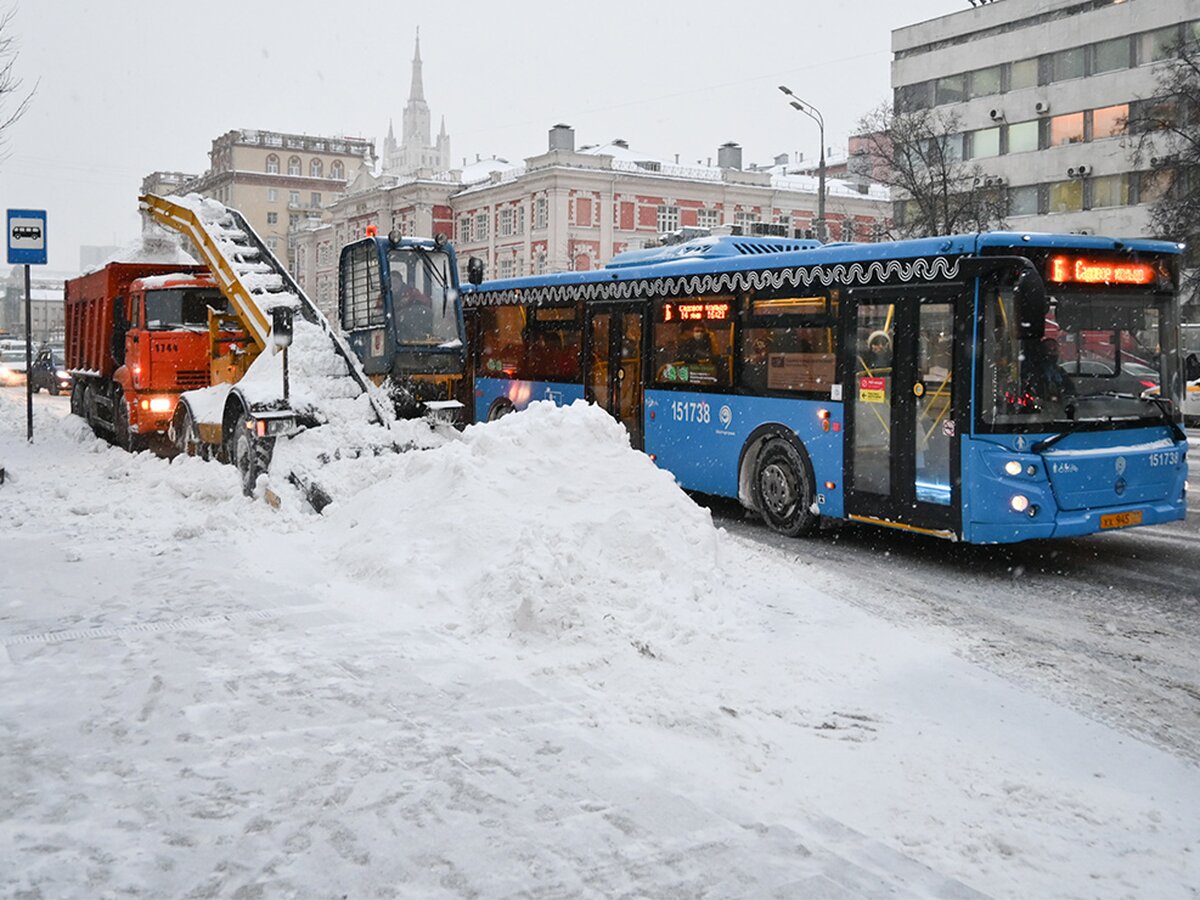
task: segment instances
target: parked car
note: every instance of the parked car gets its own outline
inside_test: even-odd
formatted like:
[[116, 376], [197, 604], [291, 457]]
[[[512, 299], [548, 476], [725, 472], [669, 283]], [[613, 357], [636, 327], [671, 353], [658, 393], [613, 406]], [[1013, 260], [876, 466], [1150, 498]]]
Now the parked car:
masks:
[[25, 384], [26, 379], [26, 354], [23, 347], [0, 347], [0, 386], [12, 386]]
[[1085, 358], [1060, 363], [1060, 368], [1070, 376], [1078, 393], [1119, 392], [1139, 396], [1144, 392], [1159, 387], [1160, 376], [1158, 371], [1148, 366], [1133, 362], [1123, 362], [1119, 374], [1110, 361]]
[[64, 392], [69, 393], [73, 385], [73, 377], [66, 371], [63, 350], [57, 347], [44, 347], [38, 353], [34, 360], [32, 369], [29, 376], [33, 392], [37, 392], [44, 388], [53, 396]]

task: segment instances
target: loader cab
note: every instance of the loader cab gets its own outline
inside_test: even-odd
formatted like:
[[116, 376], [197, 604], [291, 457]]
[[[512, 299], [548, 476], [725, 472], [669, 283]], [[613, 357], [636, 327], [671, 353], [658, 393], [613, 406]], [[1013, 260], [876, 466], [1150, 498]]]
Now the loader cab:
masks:
[[440, 234], [435, 240], [406, 238], [394, 232], [385, 238], [372, 235], [343, 247], [339, 263], [339, 320], [367, 374], [379, 383], [388, 381], [401, 413], [399, 394], [421, 401], [454, 399], [457, 385], [461, 381], [465, 357], [464, 327], [459, 291], [457, 260], [453, 249]]

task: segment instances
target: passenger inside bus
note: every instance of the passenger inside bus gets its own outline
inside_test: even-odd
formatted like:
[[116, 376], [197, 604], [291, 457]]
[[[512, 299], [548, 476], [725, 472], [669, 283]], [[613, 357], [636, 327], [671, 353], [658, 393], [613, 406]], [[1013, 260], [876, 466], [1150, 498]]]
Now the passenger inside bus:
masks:
[[716, 363], [717, 355], [712, 336], [705, 325], [701, 322], [696, 322], [682, 336], [677, 347], [677, 355], [680, 362], [693, 363]]
[[1055, 339], [1047, 337], [1029, 346], [1025, 363], [1027, 391], [1036, 397], [1045, 400], [1061, 400], [1071, 395], [1074, 391], [1070, 378], [1059, 364], [1059, 345]]
[[892, 363], [891, 341], [887, 333], [880, 329], [871, 333], [868, 340], [868, 350], [865, 363], [874, 372], [881, 370], [890, 370]]

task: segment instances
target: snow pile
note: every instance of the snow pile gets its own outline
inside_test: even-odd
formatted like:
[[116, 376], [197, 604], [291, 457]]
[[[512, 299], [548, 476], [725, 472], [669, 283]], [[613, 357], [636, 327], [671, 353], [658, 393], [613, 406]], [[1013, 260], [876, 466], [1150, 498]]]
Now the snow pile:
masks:
[[[0, 493], [8, 527], [0, 547], [0, 784], [0, 894], [19, 896], [807, 896], [1194, 897], [1200, 888], [1197, 853], [1200, 776], [1195, 767], [983, 672], [933, 637], [875, 618], [814, 588], [820, 541], [776, 553], [730, 538], [628, 442], [620, 426], [594, 407], [542, 405], [452, 437], [411, 422], [374, 432], [424, 440], [426, 449], [332, 460], [322, 469], [340, 489], [324, 517], [288, 501], [278, 511], [242, 496], [231, 466], [126, 453], [95, 439], [77, 419], [46, 414], [67, 398], [38, 399], [35, 445], [25, 444], [23, 397], [0, 390], [0, 460], [11, 472]], [[317, 428], [277, 449], [311, 454], [336, 432]], [[887, 594], [887, 585], [854, 585], [854, 572], [825, 572], [826, 580]]]
[[145, 231], [141, 237], [120, 249], [98, 264], [87, 270], [86, 274], [100, 270], [112, 263], [132, 263], [198, 265], [197, 260], [181, 248], [179, 236], [156, 227], [150, 230]]
[[461, 610], [473, 631], [590, 641], [602, 635], [619, 640], [670, 644], [691, 634], [705, 606], [713, 604], [722, 551], [709, 515], [678, 489], [671, 476], [631, 449], [623, 427], [600, 409], [580, 402], [564, 408], [538, 401], [520, 415], [468, 428], [460, 440], [444, 444], [436, 453], [406, 453], [395, 459], [389, 478], [326, 510], [334, 567], [359, 580], [397, 585], [396, 605], [445, 607], [467, 601]]

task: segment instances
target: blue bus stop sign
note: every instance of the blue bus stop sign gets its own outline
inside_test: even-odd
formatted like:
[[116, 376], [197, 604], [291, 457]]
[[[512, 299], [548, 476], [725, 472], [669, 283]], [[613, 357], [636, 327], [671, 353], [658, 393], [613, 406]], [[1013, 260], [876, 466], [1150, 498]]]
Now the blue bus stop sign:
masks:
[[8, 209], [7, 214], [8, 237], [7, 252], [8, 264], [43, 265], [47, 264], [46, 233], [46, 210], [22, 210]]

